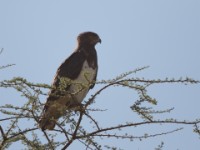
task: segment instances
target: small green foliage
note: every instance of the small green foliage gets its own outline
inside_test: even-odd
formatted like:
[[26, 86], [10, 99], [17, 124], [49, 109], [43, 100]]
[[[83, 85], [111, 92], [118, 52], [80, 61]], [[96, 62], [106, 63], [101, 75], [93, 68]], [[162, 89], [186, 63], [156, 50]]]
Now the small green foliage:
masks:
[[[36, 149], [40, 150], [47, 149], [67, 149], [70, 145], [76, 141], [87, 149], [91, 150], [95, 149], [100, 150], [102, 149], [121, 150], [123, 149], [110, 145], [105, 145], [99, 143], [99, 139], [112, 138], [120, 140], [128, 140], [132, 142], [136, 140], [143, 140], [176, 132], [181, 130], [184, 128], [175, 128], [174, 130], [157, 133], [143, 133], [138, 136], [132, 133], [125, 133], [126, 128], [136, 129], [138, 126], [142, 127], [146, 125], [152, 125], [159, 124], [164, 125], [171, 124], [192, 125], [194, 128], [194, 132], [200, 136], [199, 123], [200, 125], [200, 119], [192, 121], [187, 121], [185, 120], [179, 121], [175, 118], [163, 118], [161, 115], [165, 113], [169, 113], [174, 110], [174, 108], [170, 108], [162, 110], [156, 110], [154, 106], [158, 105], [159, 100], [149, 95], [148, 90], [152, 85], [159, 84], [173, 84], [177, 83], [186, 84], [198, 84], [199, 81], [187, 77], [176, 79], [172, 78], [158, 79], [148, 79], [135, 77], [135, 74], [148, 68], [148, 67], [143, 67], [121, 74], [113, 79], [98, 81], [95, 83], [101, 85], [101, 88], [94, 93], [82, 106], [74, 110], [66, 110], [65, 115], [57, 122], [55, 130], [51, 131], [42, 131], [38, 126], [38, 122], [44, 105], [41, 101], [41, 95], [49, 95], [45, 92], [49, 89], [56, 90], [56, 96], [62, 96], [66, 93], [66, 89], [73, 84], [77, 85], [77, 91], [69, 94], [76, 94], [94, 83], [85, 83], [75, 82], [67, 78], [59, 78], [60, 84], [58, 89], [47, 84], [35, 83], [30, 82], [21, 77], [15, 77], [9, 80], [0, 81], [0, 88], [12, 88], [23, 97], [24, 101], [19, 100], [21, 105], [17, 106], [10, 104], [0, 106], [0, 129], [0, 149], [6, 149], [15, 142], [21, 142], [26, 149]], [[96, 97], [104, 91], [113, 86], [116, 86], [120, 88], [125, 88], [128, 90], [135, 91], [138, 95], [138, 99], [133, 99], [131, 108], [134, 114], [136, 114], [140, 119], [139, 123], [134, 120], [129, 120], [123, 123], [106, 127], [98, 122], [98, 118], [94, 118], [91, 112], [105, 112], [107, 111], [100, 108], [90, 108], [96, 99]], [[162, 141], [154, 150], [161, 150], [164, 144]], [[155, 115], [160, 115], [161, 119], [157, 120]], [[8, 65], [5, 67], [0, 67], [1, 70], [10, 66]], [[85, 74], [85, 78], [88, 79], [88, 74]]]

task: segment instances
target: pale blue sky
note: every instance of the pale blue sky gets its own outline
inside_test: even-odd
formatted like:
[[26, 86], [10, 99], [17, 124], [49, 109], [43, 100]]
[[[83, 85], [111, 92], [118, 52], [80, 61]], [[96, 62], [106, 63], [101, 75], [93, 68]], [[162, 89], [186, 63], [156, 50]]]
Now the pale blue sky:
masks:
[[[87, 31], [93, 31], [99, 34], [102, 40], [102, 44], [95, 47], [98, 51], [99, 66], [98, 79], [110, 79], [121, 73], [143, 66], [150, 65], [149, 69], [137, 74], [138, 77], [154, 78], [177, 77], [175, 78], [188, 76], [200, 80], [200, 0], [194, 0], [108, 0], [87, 0], [81, 1], [75, 0], [71, 1], [61, 0], [36, 0], [32, 1], [22, 0], [0, 0], [0, 48], [4, 48], [4, 52], [0, 56], [0, 66], [11, 63], [17, 64], [15, 66], [1, 71], [0, 80], [9, 79], [15, 76], [22, 76], [32, 82], [45, 83], [50, 84], [52, 80], [57, 68], [64, 59], [69, 56], [76, 46], [76, 37], [80, 32]], [[152, 96], [158, 98], [159, 102], [157, 108], [164, 108], [175, 107], [175, 110], [168, 116], [172, 117], [174, 116], [183, 119], [193, 119], [200, 116], [199, 105], [200, 107], [200, 89], [199, 85], [191, 85], [187, 86], [175, 84], [177, 85], [168, 85], [154, 86], [148, 90]], [[108, 109], [108, 112], [98, 113], [97, 118], [104, 124], [117, 124], [123, 121], [134, 121], [135, 119], [129, 107], [135, 101], [137, 97], [136, 93], [129, 90], [124, 90], [116, 88], [112, 88], [98, 97], [95, 106], [104, 109]], [[139, 141], [138, 140], [131, 142], [125, 140], [118, 141], [110, 139], [102, 142], [109, 142], [116, 146], [119, 145], [125, 149], [134, 149], [141, 150], [154, 149], [161, 141], [165, 142], [164, 149], [197, 150], [200, 146], [200, 142], [197, 135], [192, 134], [192, 128], [185, 128], [183, 131], [165, 136]], [[131, 129], [127, 132], [142, 136], [145, 133], [152, 133], [163, 132], [169, 129], [174, 129], [173, 126], [155, 126], [147, 126], [136, 129]], [[19, 95], [15, 92], [7, 89], [0, 89], [0, 104], [11, 103], [20, 103]], [[80, 148], [78, 145], [73, 145], [71, 149]], [[99, 88], [97, 86], [90, 94], [94, 93]], [[113, 120], [109, 123], [107, 120]]]

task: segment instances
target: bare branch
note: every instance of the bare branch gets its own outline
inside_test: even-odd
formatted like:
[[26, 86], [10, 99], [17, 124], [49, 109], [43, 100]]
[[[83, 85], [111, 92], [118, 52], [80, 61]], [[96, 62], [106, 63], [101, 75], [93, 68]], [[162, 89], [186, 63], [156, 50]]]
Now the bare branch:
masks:
[[[174, 108], [156, 111], [153, 106], [157, 105], [158, 100], [150, 96], [147, 90], [151, 85], [158, 84], [171, 84], [175, 83], [188, 84], [199, 84], [200, 81], [189, 78], [181, 79], [156, 79], [156, 80], [140, 78], [129, 78], [129, 76], [145, 69], [149, 67], [143, 67], [122, 74], [113, 79], [96, 82], [96, 84], [100, 84], [103, 86], [82, 105], [75, 110], [66, 111], [67, 115], [57, 122], [56, 123], [56, 128], [52, 131], [46, 131], [38, 130], [37, 123], [38, 125], [38, 119], [44, 105], [40, 100], [40, 95], [48, 95], [44, 91], [47, 89], [52, 89], [54, 88], [46, 84], [37, 84], [30, 82], [23, 78], [17, 77], [10, 80], [6, 80], [0, 81], [0, 87], [5, 88], [13, 88], [28, 100], [21, 106], [15, 106], [8, 104], [0, 107], [0, 113], [5, 117], [0, 119], [1, 124], [0, 129], [0, 134], [2, 135], [1, 148], [7, 147], [14, 142], [21, 140], [29, 149], [34, 147], [42, 149], [46, 148], [54, 150], [55, 149], [66, 149], [70, 147], [74, 141], [79, 141], [85, 148], [90, 150], [95, 149], [99, 150], [102, 149], [101, 144], [97, 142], [97, 139], [113, 138], [120, 139], [129, 139], [129, 140], [149, 138], [173, 133], [182, 129], [175, 127], [175, 130], [153, 134], [141, 134], [142, 136], [129, 135], [129, 134], [122, 132], [127, 128], [131, 129], [135, 127], [147, 125], [154, 125], [158, 124], [165, 125], [171, 124], [178, 125], [190, 125], [194, 127], [194, 132], [200, 135], [200, 131], [199, 127], [200, 123], [200, 119], [193, 121], [178, 121], [175, 119], [167, 119], [155, 120], [153, 116], [160, 114], [171, 112]], [[136, 91], [138, 95], [138, 99], [136, 99], [131, 107], [134, 113], [138, 115], [143, 121], [137, 122], [128, 121], [121, 124], [103, 127], [98, 123], [98, 118], [94, 118], [90, 113], [94, 111], [105, 111], [100, 108], [94, 109], [89, 109], [99, 95], [104, 91], [113, 86], [124, 88]], [[29, 128], [21, 129], [20, 124], [25, 120], [32, 121], [33, 126]], [[8, 123], [6, 131], [3, 125], [4, 121], [7, 125]], [[85, 122], [89, 122], [89, 127], [85, 126]], [[57, 139], [62, 135], [62, 141]], [[38, 136], [43, 132], [44, 136]], [[64, 125], [68, 126], [65, 129]], [[106, 146], [110, 148], [112, 147]]]

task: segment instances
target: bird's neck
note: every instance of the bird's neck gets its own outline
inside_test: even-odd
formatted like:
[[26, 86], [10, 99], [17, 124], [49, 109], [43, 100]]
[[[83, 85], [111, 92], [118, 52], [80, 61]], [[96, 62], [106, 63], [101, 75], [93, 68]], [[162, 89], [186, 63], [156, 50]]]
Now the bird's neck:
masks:
[[83, 47], [79, 47], [78, 46], [77, 51], [79, 51], [84, 54], [86, 59], [88, 62], [90, 67], [95, 68], [97, 65], [97, 54], [94, 46], [85, 46]]

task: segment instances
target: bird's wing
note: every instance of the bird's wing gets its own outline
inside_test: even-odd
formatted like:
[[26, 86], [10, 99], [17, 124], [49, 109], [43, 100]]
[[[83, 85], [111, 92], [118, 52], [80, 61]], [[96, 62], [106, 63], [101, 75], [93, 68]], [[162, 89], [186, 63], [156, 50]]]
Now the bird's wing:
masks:
[[[54, 78], [53, 85], [53, 89], [50, 91], [49, 96], [47, 99], [47, 101], [55, 100], [59, 97], [56, 96], [62, 95], [58, 89], [61, 89], [58, 87], [63, 85], [61, 85], [63, 81], [62, 79], [64, 79], [66, 81], [65, 79], [73, 80], [77, 78], [81, 71], [84, 60], [86, 59], [84, 53], [80, 51], [75, 51], [72, 55], [67, 58], [60, 66], [58, 69], [56, 74]], [[69, 85], [65, 85], [65, 90], [66, 90], [70, 87], [70, 83]]]
[[60, 66], [57, 71], [56, 77], [55, 78], [59, 77], [58, 76], [62, 77], [66, 77], [72, 80], [77, 78], [79, 74], [81, 71], [83, 63], [85, 60], [86, 59], [84, 53], [81, 51], [75, 51], [72, 55], [67, 58]]
[[[80, 51], [76, 51], [70, 55], [60, 66], [58, 69], [53, 82], [52, 87], [53, 87], [50, 91], [45, 105], [43, 110], [43, 114], [40, 120], [40, 126], [42, 129], [43, 130], [48, 129], [52, 130], [53, 129], [55, 125], [55, 121], [61, 116], [65, 110], [66, 100], [70, 100], [71, 97], [70, 94], [66, 94], [67, 91], [71, 85], [69, 84], [65, 84], [62, 79], [66, 79], [73, 80], [77, 78], [81, 71], [83, 63], [85, 60], [86, 59], [84, 54]], [[53, 118], [53, 120], [50, 120], [50, 118]], [[62, 90], [61, 87], [64, 87]]]

